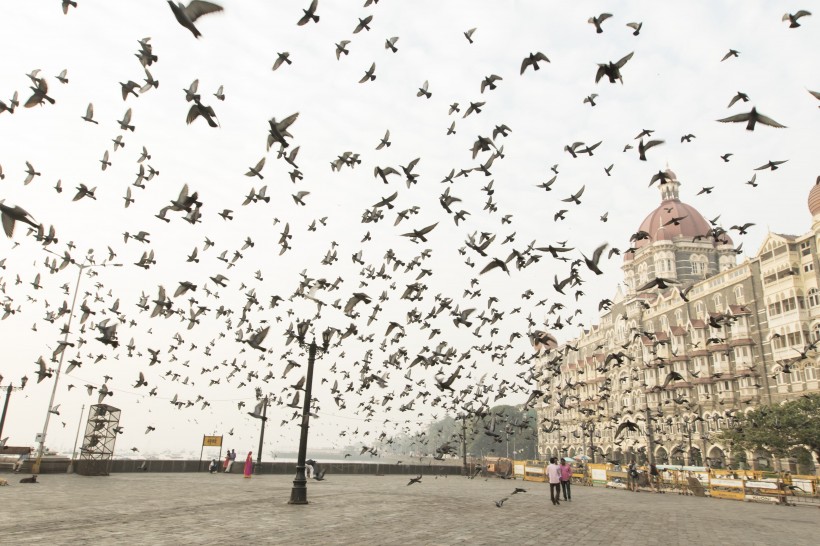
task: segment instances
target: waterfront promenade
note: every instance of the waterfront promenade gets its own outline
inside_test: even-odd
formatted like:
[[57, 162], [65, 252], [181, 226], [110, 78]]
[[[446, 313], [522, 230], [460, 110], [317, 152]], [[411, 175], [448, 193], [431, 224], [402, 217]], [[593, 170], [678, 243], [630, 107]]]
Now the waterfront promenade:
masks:
[[[18, 484], [19, 475], [3, 474], [12, 484], [0, 489], [0, 544], [290, 544], [605, 544], [609, 546], [640, 544], [762, 544], [815, 545], [820, 513], [816, 508], [774, 506], [669, 494], [636, 493], [575, 486], [573, 501], [552, 507], [547, 484], [507, 480], [425, 475], [420, 483], [409, 486], [407, 475], [372, 476], [328, 475], [324, 482], [308, 481], [308, 506], [287, 505], [293, 476], [263, 475], [245, 479], [238, 475], [195, 473], [130, 473], [99, 477], [45, 474], [37, 485]], [[524, 487], [528, 492], [510, 496], [515, 487]], [[500, 509], [492, 502], [509, 497]]]

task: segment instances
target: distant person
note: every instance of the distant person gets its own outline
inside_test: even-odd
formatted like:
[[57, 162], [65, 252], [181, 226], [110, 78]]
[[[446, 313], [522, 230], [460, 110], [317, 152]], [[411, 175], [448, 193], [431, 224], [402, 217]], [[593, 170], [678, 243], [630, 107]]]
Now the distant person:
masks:
[[228, 451], [227, 464], [225, 470], [226, 474], [231, 472], [232, 465], [233, 465], [236, 458], [236, 454], [235, 450], [230, 450]]
[[213, 458], [210, 463], [208, 468], [210, 473], [212, 474], [217, 473], [218, 469], [218, 465], [217, 460]]
[[13, 470], [15, 473], [19, 473], [22, 467], [26, 461], [30, 459], [31, 449], [32, 448], [28, 448], [28, 451], [20, 454], [17, 461], [13, 464]]
[[566, 501], [571, 501], [571, 492], [570, 483], [572, 475], [572, 467], [568, 464], [566, 460], [562, 459], [560, 464], [561, 478], [560, 482], [563, 495], [563, 499]]
[[561, 483], [561, 470], [556, 458], [552, 457], [547, 468], [547, 475], [550, 485], [550, 494], [553, 505], [559, 505]]
[[634, 492], [638, 492], [638, 479], [639, 475], [636, 463], [633, 459], [629, 465], [627, 469], [627, 488]]
[[305, 462], [305, 474], [308, 479], [316, 475], [316, 461], [311, 459]]
[[225, 458], [223, 462], [223, 469], [224, 473], [228, 473], [230, 464], [231, 464], [231, 453], [229, 449], [226, 453], [226, 454]]
[[252, 452], [248, 452], [245, 463], [244, 468], [244, 478], [250, 478], [252, 473], [253, 467]]
[[661, 492], [660, 477], [660, 473], [655, 463], [650, 463], [649, 471], [650, 477], [650, 484], [654, 491], [659, 493]]

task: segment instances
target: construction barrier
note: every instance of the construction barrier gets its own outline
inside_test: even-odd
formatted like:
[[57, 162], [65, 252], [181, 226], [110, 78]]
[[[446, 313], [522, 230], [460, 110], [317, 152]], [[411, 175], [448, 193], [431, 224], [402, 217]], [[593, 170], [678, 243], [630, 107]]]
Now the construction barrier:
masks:
[[[705, 467], [666, 465], [656, 465], [660, 473], [657, 486], [659, 490], [682, 494], [743, 501], [786, 504], [791, 503], [820, 505], [820, 477], [809, 475], [796, 475], [748, 470], [709, 469]], [[622, 467], [610, 464], [590, 464], [573, 466], [572, 482], [579, 485], [598, 486], [620, 489], [627, 489], [627, 471]], [[547, 482], [546, 468], [549, 462], [533, 460], [511, 461], [514, 477], [526, 481]], [[654, 489], [647, 467], [639, 467], [638, 487], [642, 489]]]

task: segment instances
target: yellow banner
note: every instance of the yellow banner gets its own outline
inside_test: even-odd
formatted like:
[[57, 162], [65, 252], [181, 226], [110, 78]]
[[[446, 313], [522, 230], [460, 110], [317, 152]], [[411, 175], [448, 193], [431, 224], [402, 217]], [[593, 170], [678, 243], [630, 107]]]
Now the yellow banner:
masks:
[[222, 442], [223, 436], [203, 436], [203, 446], [218, 447], [222, 447]]
[[715, 490], [713, 489], [710, 494], [714, 498], [718, 498], [738, 500], [744, 500], [745, 495], [743, 491], [727, 491]]

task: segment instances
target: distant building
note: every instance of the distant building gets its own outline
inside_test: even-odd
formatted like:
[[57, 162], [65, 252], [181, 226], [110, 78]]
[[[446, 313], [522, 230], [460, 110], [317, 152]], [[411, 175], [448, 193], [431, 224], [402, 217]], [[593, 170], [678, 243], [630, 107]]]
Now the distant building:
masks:
[[[762, 404], [773, 404], [810, 392], [818, 392], [818, 352], [805, 350], [810, 341], [820, 339], [820, 284], [818, 254], [820, 235], [820, 185], [815, 185], [808, 196], [813, 229], [802, 236], [769, 233], [754, 258], [737, 263], [738, 254], [728, 233], [679, 199], [680, 184], [674, 172], [667, 170], [660, 186], [662, 203], [640, 224], [639, 238], [624, 256], [624, 287], [619, 286], [610, 306], [602, 312], [599, 324], [540, 358], [543, 391], [553, 396], [539, 407], [539, 453], [541, 457], [595, 455], [595, 461], [647, 461], [650, 447], [656, 463], [738, 465], [750, 468], [772, 468], [776, 464], [768, 452], [736, 452], [716, 439], [714, 433], [729, 425], [734, 415]], [[781, 461], [784, 469], [800, 463], [804, 472], [813, 465], [809, 452], [795, 460]], [[640, 431], [625, 431], [615, 440], [616, 427], [627, 420], [637, 423]], [[677, 283], [665, 288], [645, 286], [658, 277]], [[653, 417], [648, 431], [647, 416]]]

